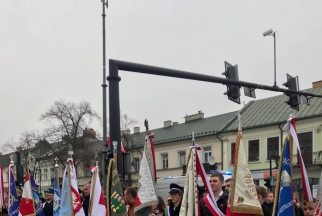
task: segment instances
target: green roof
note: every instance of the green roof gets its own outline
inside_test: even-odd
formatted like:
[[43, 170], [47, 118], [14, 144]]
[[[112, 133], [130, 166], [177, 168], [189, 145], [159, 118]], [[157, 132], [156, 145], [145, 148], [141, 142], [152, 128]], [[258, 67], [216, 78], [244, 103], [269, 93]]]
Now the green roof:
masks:
[[[292, 109], [289, 105], [284, 102], [288, 100], [288, 98], [286, 94], [249, 102], [246, 107], [240, 111], [242, 123], [242, 128], [247, 129], [285, 123], [291, 113], [295, 115], [297, 119], [305, 119], [320, 116], [322, 116], [322, 98], [314, 98], [310, 99], [310, 105], [302, 104], [301, 103], [299, 111]], [[233, 119], [221, 132], [236, 131], [238, 126], [238, 118]], [[306, 92], [322, 95], [322, 87], [318, 87], [305, 90], [303, 91]]]
[[[201, 119], [198, 119], [175, 125], [165, 128], [160, 128], [151, 130], [155, 135], [154, 139], [154, 143], [157, 144], [165, 143], [182, 140], [188, 139], [192, 139], [192, 131], [194, 131], [196, 137], [200, 137], [217, 134], [219, 130], [220, 131], [231, 121], [236, 117], [239, 111], [236, 111], [228, 113]], [[145, 132], [135, 134], [131, 134], [132, 138], [136, 140], [136, 144], [139, 146], [143, 144], [140, 140], [144, 140]]]

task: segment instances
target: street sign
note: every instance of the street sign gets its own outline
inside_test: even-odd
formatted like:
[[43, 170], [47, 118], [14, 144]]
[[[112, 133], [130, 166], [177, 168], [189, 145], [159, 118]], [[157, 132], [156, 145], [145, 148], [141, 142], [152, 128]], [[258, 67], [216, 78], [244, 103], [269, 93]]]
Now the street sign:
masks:
[[270, 186], [275, 186], [275, 181], [273, 176], [271, 176], [270, 179]]

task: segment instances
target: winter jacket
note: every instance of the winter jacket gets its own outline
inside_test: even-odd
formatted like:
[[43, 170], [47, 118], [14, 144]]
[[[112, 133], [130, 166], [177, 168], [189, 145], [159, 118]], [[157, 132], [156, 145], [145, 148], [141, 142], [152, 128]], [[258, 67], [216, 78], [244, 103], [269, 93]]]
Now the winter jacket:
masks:
[[[222, 213], [226, 214], [227, 203], [229, 195], [228, 191], [224, 190], [223, 193], [216, 202], [218, 207]], [[212, 216], [212, 214], [206, 205], [204, 200], [205, 198], [204, 196], [200, 201], [200, 216]]]
[[274, 203], [270, 203], [264, 202], [262, 206], [262, 208], [264, 216], [272, 216], [273, 211], [273, 207]]

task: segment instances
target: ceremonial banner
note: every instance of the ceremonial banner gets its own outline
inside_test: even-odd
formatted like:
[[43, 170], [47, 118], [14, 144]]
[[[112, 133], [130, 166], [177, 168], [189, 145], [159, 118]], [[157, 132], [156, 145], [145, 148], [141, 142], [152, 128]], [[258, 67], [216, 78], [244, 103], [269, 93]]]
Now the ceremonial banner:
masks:
[[54, 189], [54, 193], [53, 210], [53, 215], [55, 216], [59, 216], [60, 212], [60, 193], [59, 188], [57, 182], [56, 176], [54, 176], [54, 183], [53, 185]]
[[110, 159], [109, 163], [107, 179], [107, 194], [106, 192], [107, 198], [107, 211], [109, 216], [122, 216], [127, 214], [126, 211], [126, 207], [125, 202], [123, 198], [123, 192], [119, 177], [119, 176], [114, 159]]
[[30, 180], [30, 176], [29, 169], [27, 169], [26, 174], [23, 191], [22, 195], [21, 204], [20, 202], [19, 216], [35, 216], [36, 214], [33, 196], [33, 193]]
[[3, 169], [0, 165], [0, 211], [2, 211], [2, 207], [6, 206], [4, 204], [4, 188], [3, 173]]
[[62, 216], [70, 215], [75, 216], [85, 216], [84, 209], [83, 211], [82, 204], [78, 190], [76, 171], [73, 163], [73, 159], [69, 158], [67, 161], [67, 165], [64, 174], [63, 182], [62, 195], [61, 199], [62, 201], [61, 205], [60, 214]]
[[44, 215], [42, 202], [39, 195], [37, 186], [35, 182], [33, 173], [30, 169], [29, 171], [30, 175], [30, 180], [33, 193], [34, 199], [35, 204], [36, 216], [42, 216]]
[[68, 175], [69, 171], [69, 165], [67, 164], [63, 175], [63, 179], [61, 195], [61, 202], [60, 211], [59, 215], [62, 216], [69, 215], [73, 216], [72, 198], [71, 193], [70, 179]]
[[99, 172], [98, 167], [91, 167], [92, 177], [91, 181], [90, 196], [90, 200], [89, 213], [88, 211], [89, 216], [105, 216], [106, 214], [106, 210], [104, 196], [102, 192], [102, 190], [99, 177]]
[[279, 165], [278, 176], [277, 180], [274, 200], [273, 215], [274, 216], [294, 215], [293, 196], [292, 172], [292, 137], [288, 136], [285, 139], [284, 144], [282, 150], [282, 157], [280, 158]]
[[155, 157], [154, 144], [153, 140], [154, 136], [153, 132], [152, 134], [145, 137], [145, 140], [147, 144], [146, 154], [148, 162], [150, 166], [151, 175], [153, 179], [154, 182], [156, 182], [156, 170]]
[[302, 156], [300, 146], [298, 139], [296, 128], [296, 124], [295, 119], [296, 118], [292, 117], [290, 118], [289, 118], [285, 126], [284, 125], [284, 129], [287, 129], [288, 134], [292, 136], [293, 140], [296, 145], [297, 149], [297, 153], [298, 161], [300, 167], [302, 183], [305, 201], [306, 201], [306, 205], [310, 205], [313, 209], [314, 207], [313, 198], [308, 177], [305, 166]]
[[[141, 209], [145, 208], [155, 204], [158, 204], [158, 199], [156, 195], [155, 188], [155, 184], [154, 180], [152, 176], [151, 168], [151, 164], [149, 163], [152, 159], [151, 157], [152, 157], [149, 139], [146, 139], [146, 140], [142, 157], [140, 165], [139, 175], [138, 186], [138, 191], [135, 204], [135, 208], [134, 212], [136, 212]], [[150, 160], [149, 162], [148, 158], [149, 156]]]
[[237, 215], [241, 216], [252, 215], [263, 215], [262, 208], [258, 200], [256, 189], [250, 170], [249, 170], [245, 152], [244, 149], [242, 139], [242, 133], [240, 130], [237, 135], [236, 145], [235, 147], [234, 168], [232, 182], [232, 186], [231, 191], [228, 202], [226, 215], [229, 216]]
[[17, 198], [16, 187], [13, 172], [13, 170], [12, 170], [14, 166], [15, 165], [11, 164], [9, 166], [9, 177], [8, 181], [9, 187], [9, 197], [8, 204], [9, 216], [18, 216], [19, 212], [19, 202]]
[[198, 206], [199, 200], [197, 183], [198, 175], [197, 177], [196, 158], [196, 148], [191, 148], [190, 151], [187, 164], [185, 180], [184, 188], [184, 192], [182, 200], [181, 208], [180, 209], [180, 216], [195, 216], [199, 215], [199, 204]]
[[316, 200], [315, 205], [316, 206], [315, 209], [315, 214], [313, 215], [318, 216], [322, 216], [322, 173], [321, 171], [321, 175], [318, 188]]

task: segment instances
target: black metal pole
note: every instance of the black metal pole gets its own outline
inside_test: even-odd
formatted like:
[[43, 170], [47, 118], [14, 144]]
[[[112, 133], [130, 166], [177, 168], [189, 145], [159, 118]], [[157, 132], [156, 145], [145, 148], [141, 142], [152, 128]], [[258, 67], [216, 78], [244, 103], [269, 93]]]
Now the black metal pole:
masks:
[[124, 162], [125, 154], [126, 153], [122, 152], [122, 162], [123, 160], [122, 167], [122, 179], [124, 183], [125, 180], [125, 166]]
[[273, 33], [274, 43], [274, 87], [276, 87], [277, 86], [276, 81], [276, 36], [275, 38], [276, 32]]
[[106, 81], [106, 53], [105, 34], [105, 19], [106, 15], [105, 13], [105, 9], [106, 3], [105, 5], [105, 0], [102, 0], [102, 18], [103, 38], [103, 82], [102, 86], [103, 90], [103, 137], [102, 156], [102, 163], [103, 183], [103, 191], [105, 195], [106, 193], [107, 173], [106, 174], [107, 164], [107, 146], [106, 148], [107, 142], [107, 113], [106, 108], [107, 110], [106, 101], [106, 90], [107, 86]]
[[270, 155], [270, 178], [269, 183], [270, 181], [270, 187], [269, 188], [271, 192], [272, 190], [272, 183], [271, 185], [272, 181], [272, 175], [273, 177], [272, 172], [272, 158]]
[[[121, 142], [120, 121], [120, 111], [119, 90], [119, 83], [121, 79], [118, 75], [118, 66], [115, 62], [110, 60], [109, 63], [109, 75], [107, 79], [109, 82], [109, 127], [110, 131], [109, 132], [109, 138], [111, 139], [111, 143], [115, 142], [116, 140], [118, 144], [117, 147], [117, 169], [119, 174], [122, 174], [123, 167], [122, 164], [122, 159]], [[110, 145], [110, 152], [114, 152], [113, 149], [113, 145]]]

